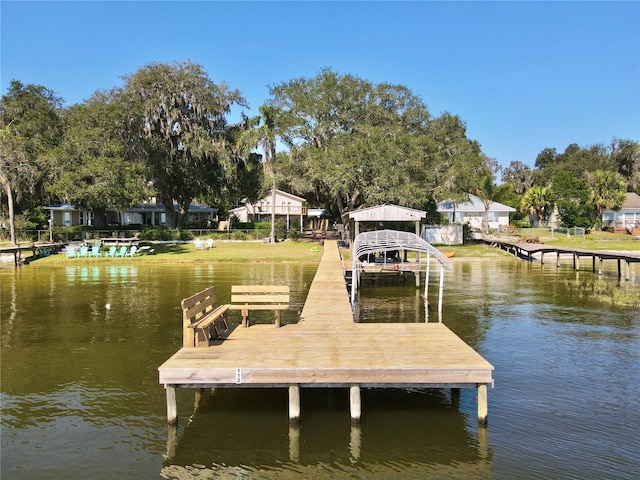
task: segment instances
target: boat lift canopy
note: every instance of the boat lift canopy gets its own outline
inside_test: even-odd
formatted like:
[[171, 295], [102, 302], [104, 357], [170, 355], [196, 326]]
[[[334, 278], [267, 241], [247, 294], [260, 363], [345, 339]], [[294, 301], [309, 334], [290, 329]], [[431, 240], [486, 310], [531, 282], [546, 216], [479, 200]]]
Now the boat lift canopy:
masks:
[[[427, 298], [430, 262], [431, 256], [440, 264], [440, 275], [439, 304], [438, 309], [440, 321], [441, 321], [443, 283], [444, 270], [452, 271], [451, 262], [444, 254], [414, 233], [391, 230], [381, 230], [359, 233], [354, 240], [352, 252], [352, 273], [351, 304], [355, 305], [355, 296], [361, 273], [365, 270], [366, 260], [369, 256], [378, 253], [384, 254], [392, 251], [405, 252], [412, 251], [418, 253], [418, 257], [411, 269], [417, 276], [421, 272], [426, 272], [425, 287], [425, 299]], [[421, 262], [421, 253], [427, 253], [426, 263]]]

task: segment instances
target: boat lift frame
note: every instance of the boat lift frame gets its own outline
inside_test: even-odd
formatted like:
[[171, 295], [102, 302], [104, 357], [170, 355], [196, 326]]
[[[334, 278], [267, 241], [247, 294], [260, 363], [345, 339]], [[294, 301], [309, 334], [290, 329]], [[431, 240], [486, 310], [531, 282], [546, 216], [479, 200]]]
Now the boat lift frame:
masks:
[[[405, 261], [401, 263], [399, 268], [410, 265], [412, 271], [416, 276], [416, 285], [419, 286], [419, 273], [426, 272], [424, 298], [427, 302], [431, 257], [438, 261], [439, 267], [438, 321], [442, 324], [442, 309], [444, 270], [452, 271], [451, 261], [440, 251], [414, 233], [391, 230], [379, 230], [358, 234], [353, 242], [352, 255], [352, 270], [351, 303], [353, 309], [355, 305], [356, 292], [361, 281], [361, 275], [369, 263], [361, 259], [377, 254], [392, 251], [402, 252], [406, 257], [406, 252], [412, 251], [417, 253], [416, 261], [409, 264]], [[426, 263], [421, 262], [421, 253], [426, 253]]]

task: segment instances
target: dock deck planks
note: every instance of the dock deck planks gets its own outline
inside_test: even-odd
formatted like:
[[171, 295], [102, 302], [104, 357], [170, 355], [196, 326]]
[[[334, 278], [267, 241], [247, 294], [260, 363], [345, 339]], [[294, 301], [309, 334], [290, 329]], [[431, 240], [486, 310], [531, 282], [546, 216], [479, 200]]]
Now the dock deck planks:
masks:
[[408, 386], [423, 387], [475, 387], [492, 383], [493, 366], [442, 323], [408, 323], [364, 324], [354, 323], [351, 307], [343, 276], [342, 264], [336, 241], [325, 241], [325, 250], [309, 292], [298, 323], [275, 328], [271, 325], [254, 325], [248, 328], [232, 327], [221, 340], [207, 348], [182, 348], [159, 367], [159, 381], [166, 386], [195, 388], [223, 386], [230, 387], [270, 387], [295, 385], [305, 387], [353, 386], [386, 387]]

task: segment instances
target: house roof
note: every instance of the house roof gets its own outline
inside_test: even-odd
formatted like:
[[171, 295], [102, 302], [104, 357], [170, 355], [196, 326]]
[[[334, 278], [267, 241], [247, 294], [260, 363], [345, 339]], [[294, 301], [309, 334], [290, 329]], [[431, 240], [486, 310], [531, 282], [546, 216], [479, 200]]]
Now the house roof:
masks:
[[[160, 203], [159, 204], [151, 203], [144, 203], [140, 204], [137, 204], [122, 210], [128, 212], [165, 212], [166, 208], [164, 204]], [[59, 211], [71, 211], [84, 210], [69, 203], [66, 203], [49, 206], [45, 206], [43, 209]], [[204, 206], [195, 204], [190, 204], [188, 211], [193, 213], [202, 212], [206, 212], [213, 213], [218, 211], [218, 208]], [[108, 208], [107, 210], [113, 211], [117, 210], [114, 208]], [[174, 204], [176, 208], [178, 204]]]
[[[276, 188], [276, 193], [277, 195], [287, 197], [300, 202], [304, 202], [307, 201], [303, 198], [287, 192], [277, 189]], [[256, 201], [255, 203], [266, 202], [270, 202], [272, 197], [271, 193], [268, 194], [268, 195], [263, 198]], [[242, 202], [248, 203], [245, 198]]]
[[620, 209], [627, 209], [640, 210], [640, 196], [633, 192], [628, 192], [624, 201]]
[[[457, 203], [452, 200], [446, 200], [438, 204], [437, 212], [446, 213], [457, 211], [458, 212], [485, 212], [485, 208], [481, 199], [477, 195], [468, 194], [469, 200], [464, 202]], [[516, 209], [498, 202], [490, 202], [489, 212], [515, 212]]]
[[348, 218], [358, 222], [367, 221], [417, 221], [426, 218], [427, 212], [396, 205], [384, 204], [382, 205], [374, 206], [348, 212]]

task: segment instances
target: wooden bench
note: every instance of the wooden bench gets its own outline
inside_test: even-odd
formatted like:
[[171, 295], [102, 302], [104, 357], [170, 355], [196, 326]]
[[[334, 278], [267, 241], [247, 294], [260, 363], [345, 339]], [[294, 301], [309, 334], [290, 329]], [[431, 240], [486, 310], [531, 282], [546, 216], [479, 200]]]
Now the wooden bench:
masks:
[[230, 310], [240, 310], [242, 315], [242, 321], [243, 327], [249, 327], [249, 311], [254, 310], [273, 310], [275, 313], [275, 323], [276, 327], [280, 327], [282, 310], [288, 309], [289, 305], [289, 287], [278, 285], [232, 285]]
[[215, 288], [212, 286], [192, 296], [182, 300], [181, 305], [183, 312], [183, 347], [209, 347], [210, 341], [219, 338], [224, 331], [228, 330], [227, 314], [230, 304], [215, 306], [216, 299]]

